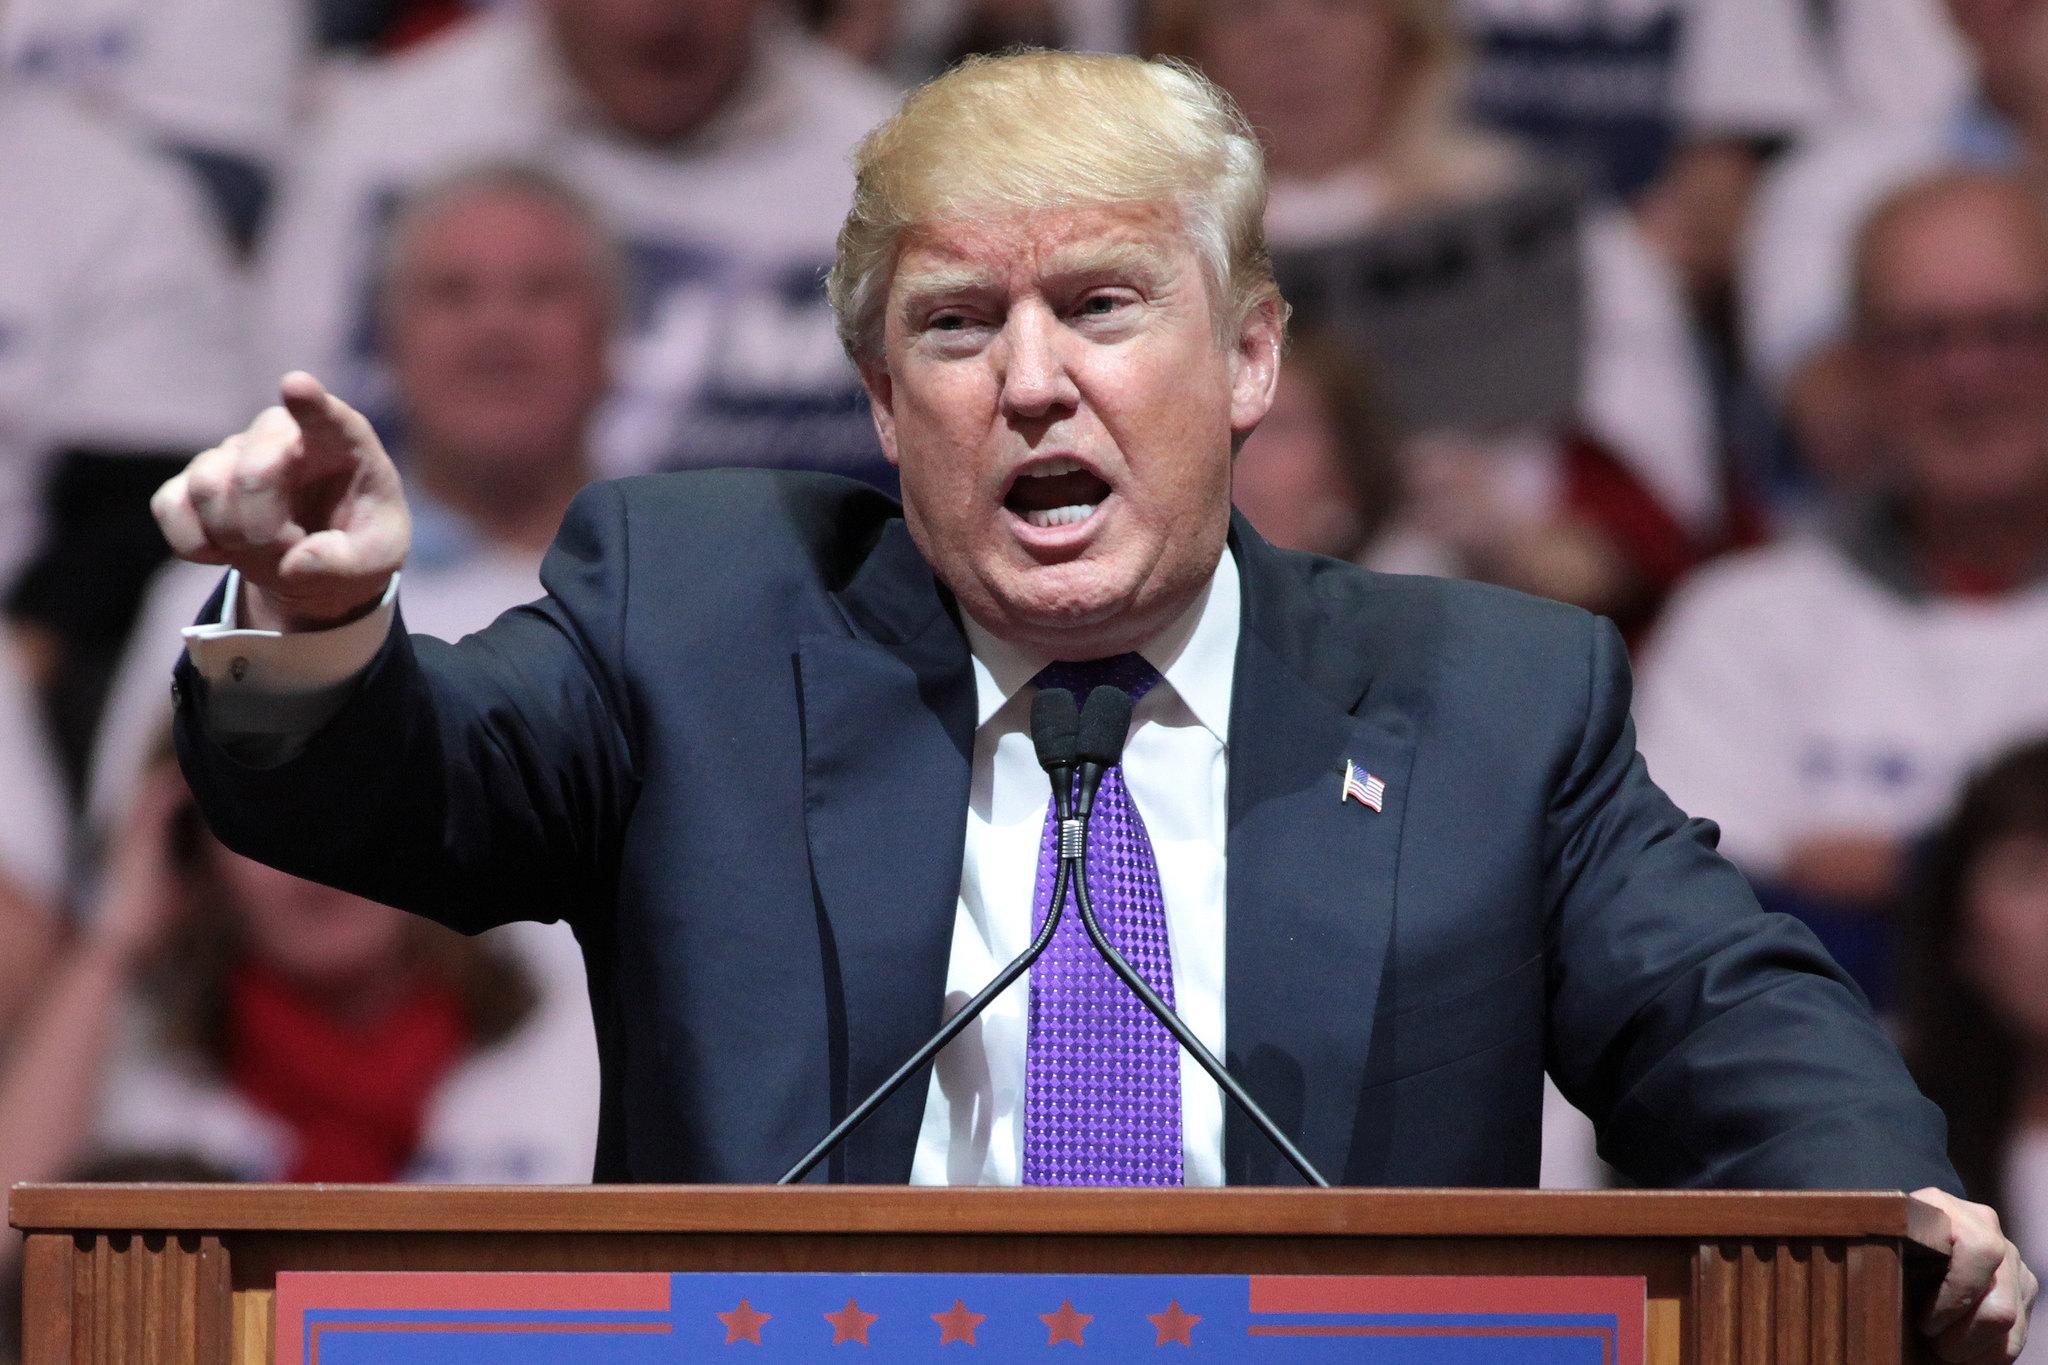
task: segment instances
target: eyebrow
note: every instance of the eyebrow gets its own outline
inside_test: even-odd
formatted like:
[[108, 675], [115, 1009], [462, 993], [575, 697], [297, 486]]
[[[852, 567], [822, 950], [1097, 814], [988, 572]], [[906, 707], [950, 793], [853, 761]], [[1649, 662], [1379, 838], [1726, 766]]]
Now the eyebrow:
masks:
[[1142, 283], [1155, 286], [1171, 277], [1173, 273], [1166, 256], [1153, 247], [1135, 242], [1109, 242], [1057, 250], [1051, 255], [1046, 273], [1049, 278], [1060, 279], [1102, 274], [1134, 277]]
[[953, 267], [940, 266], [918, 271], [906, 278], [901, 312], [906, 316], [913, 314], [942, 298], [973, 293], [991, 288], [995, 282], [989, 272], [971, 267]]
[[[1115, 242], [1058, 249], [1050, 256], [1043, 276], [1054, 283], [1100, 275], [1131, 277], [1144, 287], [1157, 288], [1174, 275], [1166, 257], [1154, 248], [1135, 242]], [[995, 278], [989, 271], [975, 266], [937, 266], [919, 270], [905, 278], [901, 313], [908, 318], [946, 297], [970, 294], [995, 288]]]

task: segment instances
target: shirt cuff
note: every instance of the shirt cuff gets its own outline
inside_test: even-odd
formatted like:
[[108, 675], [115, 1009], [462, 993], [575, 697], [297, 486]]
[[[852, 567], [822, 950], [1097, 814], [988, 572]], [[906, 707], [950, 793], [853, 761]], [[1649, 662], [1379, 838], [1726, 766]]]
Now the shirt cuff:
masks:
[[229, 571], [220, 621], [185, 627], [182, 632], [190, 661], [207, 684], [210, 719], [217, 734], [310, 735], [338, 711], [351, 685], [375, 657], [392, 630], [400, 574], [394, 573], [383, 597], [369, 614], [342, 627], [293, 633], [238, 627], [240, 573]]

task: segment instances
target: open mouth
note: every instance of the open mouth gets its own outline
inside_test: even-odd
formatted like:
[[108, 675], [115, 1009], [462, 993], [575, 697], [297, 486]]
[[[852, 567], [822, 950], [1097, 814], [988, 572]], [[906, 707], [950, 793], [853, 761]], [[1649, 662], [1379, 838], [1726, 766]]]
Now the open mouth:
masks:
[[1015, 480], [1004, 501], [1005, 507], [1035, 528], [1047, 529], [1084, 522], [1111, 493], [1111, 485], [1070, 459], [1056, 459], [1024, 473]]

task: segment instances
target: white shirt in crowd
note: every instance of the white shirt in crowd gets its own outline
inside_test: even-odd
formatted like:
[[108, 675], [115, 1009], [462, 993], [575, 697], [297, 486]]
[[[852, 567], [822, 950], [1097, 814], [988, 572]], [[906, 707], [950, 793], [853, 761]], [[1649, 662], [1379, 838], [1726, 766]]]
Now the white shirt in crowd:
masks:
[[1966, 55], [1940, 0], [1833, 0], [1823, 7], [1810, 0], [1688, 0], [1672, 94], [1682, 120], [1693, 133], [1776, 137], [1799, 136], [1855, 122], [1894, 125], [1940, 118], [1963, 96], [1971, 80]]
[[311, 6], [274, 0], [0, 0], [0, 84], [62, 88], [155, 142], [235, 156], [259, 166], [270, 167], [282, 157], [301, 102], [311, 42]]
[[894, 108], [896, 93], [879, 78], [769, 16], [753, 64], [734, 94], [703, 128], [660, 150], [609, 133], [561, 68], [535, 6], [515, 6], [483, 15], [418, 48], [341, 76], [310, 124], [282, 184], [262, 264], [265, 374], [307, 367], [378, 420], [392, 415], [392, 389], [372, 344], [371, 304], [380, 231], [404, 192], [478, 164], [516, 162], [548, 169], [588, 197], [628, 255], [628, 334], [615, 353], [616, 394], [599, 425], [594, 454], [607, 474], [685, 463], [881, 467], [855, 373], [843, 355], [820, 283], [852, 190], [850, 147]]
[[[2004, 1226], [2030, 1267], [2048, 1261], [2048, 1126], [2034, 1125], [2019, 1129], [2006, 1162], [2004, 1206], [2001, 1211]], [[2029, 1341], [2016, 1365], [2040, 1365], [2048, 1360], [2048, 1306], [2037, 1300], [2030, 1322]]]
[[0, 768], [7, 776], [7, 816], [0, 823], [0, 875], [50, 906], [58, 904], [64, 888], [68, 847], [69, 816], [59, 765], [49, 743], [37, 700], [25, 677], [13, 643], [0, 636]]
[[0, 583], [10, 582], [39, 540], [38, 494], [49, 456], [68, 446], [197, 450], [244, 424], [257, 405], [249, 380], [243, 294], [196, 187], [180, 167], [146, 151], [116, 125], [98, 119], [61, 93], [0, 82], [0, 409]]
[[1833, 542], [1812, 536], [1707, 565], [1673, 597], [1641, 663], [1634, 710], [1650, 775], [1687, 811], [1721, 823], [1723, 851], [1754, 875], [1775, 876], [1794, 845], [1813, 835], [1848, 832], [1907, 837], [1921, 834], [1944, 814], [1972, 768], [2008, 746], [2048, 731], [2048, 583], [1993, 600], [1913, 595], [1872, 577]]

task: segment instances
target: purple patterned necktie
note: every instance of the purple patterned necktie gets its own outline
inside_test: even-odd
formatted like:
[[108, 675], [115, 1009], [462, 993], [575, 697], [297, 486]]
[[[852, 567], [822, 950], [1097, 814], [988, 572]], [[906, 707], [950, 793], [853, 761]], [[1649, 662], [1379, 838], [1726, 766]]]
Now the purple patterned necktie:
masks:
[[[1177, 1186], [1183, 1183], [1179, 1046], [1094, 949], [1079, 918], [1077, 893], [1070, 887], [1065, 914], [1049, 947], [1032, 969], [1028, 1035], [1023, 1183], [1028, 1185]], [[1086, 858], [1091, 904], [1108, 938], [1170, 1007], [1175, 1001], [1161, 883], [1149, 837], [1117, 766], [1106, 772], [1093, 809]], [[1068, 688], [1081, 700], [1097, 685], [1118, 686], [1137, 701], [1162, 678], [1136, 653], [1082, 664], [1054, 663], [1033, 679], [1039, 686]], [[1049, 801], [1039, 860], [1033, 927], [1036, 932], [1049, 911], [1057, 864], [1057, 822]]]

